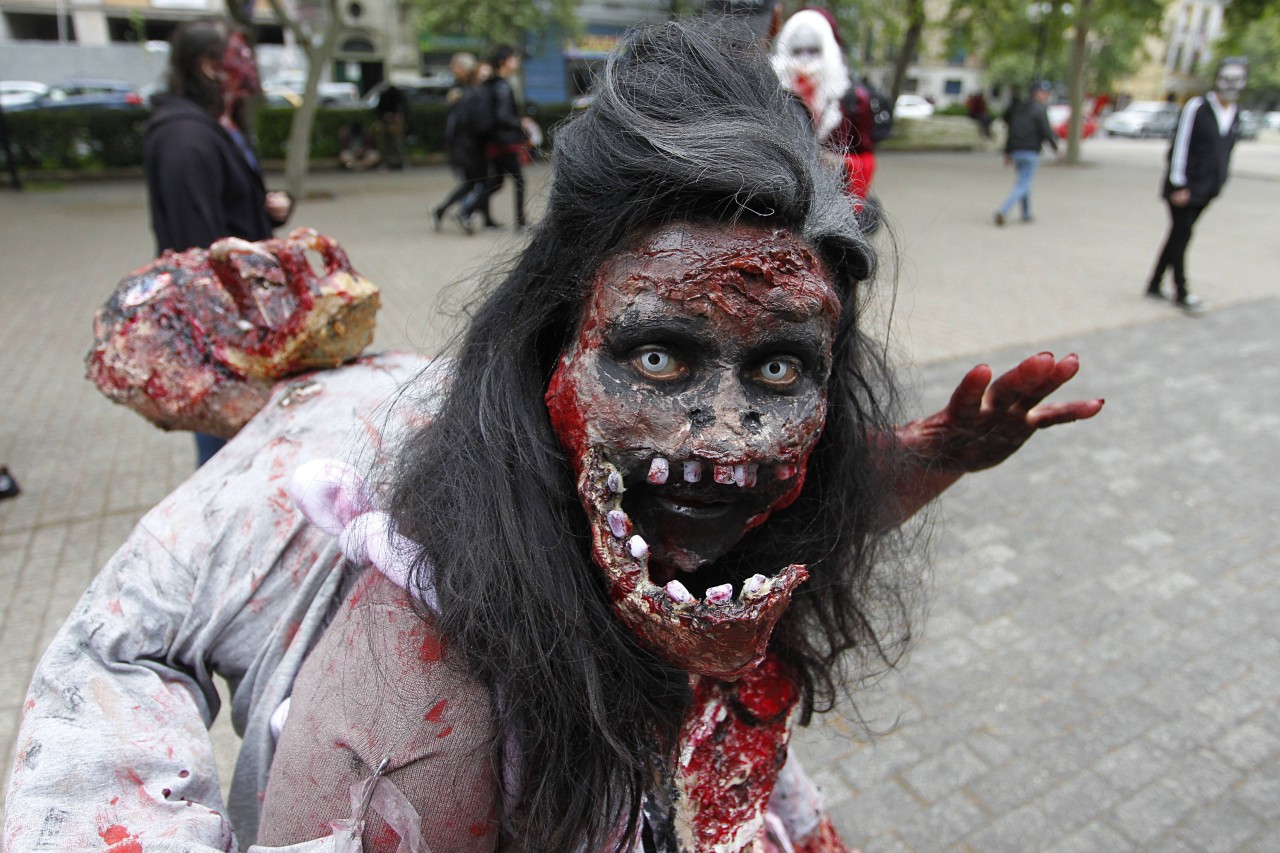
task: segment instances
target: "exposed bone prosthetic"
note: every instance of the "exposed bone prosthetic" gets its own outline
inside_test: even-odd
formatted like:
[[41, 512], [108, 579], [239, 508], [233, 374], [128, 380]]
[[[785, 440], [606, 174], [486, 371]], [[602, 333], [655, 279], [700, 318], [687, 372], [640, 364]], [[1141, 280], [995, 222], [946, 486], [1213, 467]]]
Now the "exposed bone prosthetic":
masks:
[[333, 367], [357, 357], [372, 340], [379, 297], [377, 287], [354, 270], [339, 244], [309, 228], [296, 229], [286, 238], [253, 243], [234, 238], [222, 239], [208, 248], [168, 253], [125, 277], [94, 319], [94, 345], [86, 358], [87, 376], [109, 399], [127, 406], [163, 429], [195, 430], [230, 439], [266, 403], [275, 380], [304, 371]]

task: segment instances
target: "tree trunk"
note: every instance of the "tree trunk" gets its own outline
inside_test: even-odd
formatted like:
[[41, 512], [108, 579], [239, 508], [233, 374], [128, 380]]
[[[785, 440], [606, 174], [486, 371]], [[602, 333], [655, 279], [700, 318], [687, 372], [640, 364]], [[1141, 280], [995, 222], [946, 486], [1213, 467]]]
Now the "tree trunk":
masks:
[[911, 63], [918, 47], [926, 20], [924, 5], [924, 0], [909, 0], [907, 7], [908, 24], [899, 53], [895, 61], [889, 96], [890, 104], [895, 104], [901, 92], [908, 65]]
[[1069, 96], [1071, 108], [1066, 156], [1066, 163], [1074, 165], [1080, 162], [1082, 128], [1084, 124], [1084, 107], [1086, 82], [1087, 44], [1091, 23], [1092, 0], [1077, 0], [1079, 9], [1074, 34], [1071, 57], [1071, 75], [1069, 83]]
[[287, 15], [280, 0], [269, 0], [278, 19], [293, 32], [308, 62], [302, 104], [294, 114], [286, 147], [286, 189], [297, 201], [303, 198], [305, 178], [308, 174], [311, 136], [318, 104], [318, 83], [335, 52], [343, 27], [338, 7], [338, 0], [326, 0], [323, 30], [319, 43], [313, 41], [311, 35], [298, 22]]

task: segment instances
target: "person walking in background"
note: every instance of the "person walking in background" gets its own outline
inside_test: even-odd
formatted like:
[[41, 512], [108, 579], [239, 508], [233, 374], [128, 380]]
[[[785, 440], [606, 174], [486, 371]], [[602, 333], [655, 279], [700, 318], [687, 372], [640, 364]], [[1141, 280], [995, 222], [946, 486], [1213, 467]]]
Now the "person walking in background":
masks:
[[522, 166], [528, 155], [528, 137], [521, 118], [521, 107], [510, 79], [521, 70], [521, 55], [509, 46], [501, 46], [496, 49], [491, 61], [493, 76], [481, 85], [488, 95], [488, 103], [492, 110], [492, 122], [487, 135], [486, 153], [489, 164], [489, 173], [485, 187], [473, 209], [486, 218], [486, 227], [501, 227], [488, 216], [490, 200], [500, 189], [506, 176], [511, 176], [515, 189], [514, 208], [516, 229], [522, 231], [528, 228], [524, 205], [525, 183]]
[[474, 55], [465, 52], [454, 54], [449, 65], [456, 84], [448, 95], [450, 110], [446, 121], [445, 138], [449, 164], [458, 182], [452, 192], [439, 204], [430, 209], [433, 230], [441, 231], [443, 215], [456, 203], [461, 206], [455, 218], [465, 233], [471, 234], [473, 230], [471, 211], [483, 188], [488, 174], [488, 164], [481, 135], [488, 115], [487, 91], [477, 84], [476, 77], [479, 66]]
[[1227, 179], [1231, 153], [1240, 134], [1238, 100], [1247, 83], [1248, 69], [1246, 59], [1230, 56], [1219, 63], [1213, 89], [1204, 96], [1191, 98], [1183, 107], [1170, 147], [1162, 194], [1168, 206], [1171, 222], [1170, 229], [1146, 291], [1148, 297], [1163, 298], [1161, 287], [1166, 270], [1172, 268], [1175, 289], [1174, 302], [1184, 310], [1195, 311], [1202, 307], [1201, 299], [1188, 291], [1185, 269], [1185, 256], [1195, 222], [1221, 190]]
[[[286, 192], [266, 190], [256, 152], [251, 145], [246, 101], [260, 90], [257, 64], [242, 32], [219, 20], [202, 20], [179, 25], [171, 40], [167, 93], [156, 95], [144, 138], [144, 162], [152, 227], [156, 237], [157, 253], [208, 246], [222, 237], [239, 237], [253, 242], [271, 238], [273, 228], [287, 222], [294, 202]], [[196, 432], [197, 466], [204, 464], [225, 442], [213, 436]]]
[[991, 139], [991, 133], [990, 126], [992, 121], [985, 95], [980, 91], [975, 91], [966, 100], [966, 110], [968, 115], [978, 126], [980, 132], [984, 139]]
[[1033, 222], [1030, 200], [1032, 184], [1039, 164], [1041, 147], [1046, 142], [1058, 153], [1057, 139], [1050, 125], [1045, 105], [1049, 99], [1051, 88], [1049, 83], [1042, 81], [1033, 85], [1031, 99], [1011, 105], [1006, 117], [1008, 132], [1005, 147], [1005, 163], [1014, 165], [1016, 172], [1014, 187], [994, 216], [995, 225], [1002, 226], [1015, 204], [1020, 204], [1022, 222]]
[[394, 83], [390, 83], [380, 94], [375, 106], [379, 137], [382, 167], [394, 170], [400, 170], [404, 168], [403, 140], [407, 121], [406, 116], [407, 109], [404, 94]]
[[808, 112], [812, 129], [828, 158], [842, 168], [849, 194], [860, 203], [869, 196], [876, 168], [875, 144], [887, 136], [893, 112], [870, 87], [856, 80], [848, 67], [846, 50], [833, 15], [825, 9], [805, 8], [795, 13], [781, 26], [772, 48], [772, 64], [783, 86], [804, 104]]

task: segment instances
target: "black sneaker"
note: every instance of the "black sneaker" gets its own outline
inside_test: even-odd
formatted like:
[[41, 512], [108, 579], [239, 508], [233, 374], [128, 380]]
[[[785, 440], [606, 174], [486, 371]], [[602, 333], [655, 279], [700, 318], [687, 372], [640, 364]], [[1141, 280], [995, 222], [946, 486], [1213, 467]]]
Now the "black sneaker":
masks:
[[1159, 300], [1163, 300], [1164, 297], [1159, 286], [1149, 286], [1146, 290], [1144, 294], [1147, 298]]
[[432, 206], [429, 210], [433, 232], [434, 231], [438, 233], [442, 230], [442, 212], [438, 206]]
[[998, 211], [994, 213], [994, 221], [997, 226], [1003, 226], [1005, 223], [1005, 217], [1003, 213]]
[[470, 215], [459, 211], [453, 215], [453, 219], [457, 222], [463, 232], [468, 235], [474, 234], [474, 227]]
[[12, 476], [6, 466], [0, 466], [0, 499], [14, 497], [20, 494], [20, 489], [16, 481]]
[[1204, 310], [1204, 303], [1199, 297], [1193, 294], [1187, 294], [1174, 300], [1176, 305], [1188, 313], [1198, 313]]

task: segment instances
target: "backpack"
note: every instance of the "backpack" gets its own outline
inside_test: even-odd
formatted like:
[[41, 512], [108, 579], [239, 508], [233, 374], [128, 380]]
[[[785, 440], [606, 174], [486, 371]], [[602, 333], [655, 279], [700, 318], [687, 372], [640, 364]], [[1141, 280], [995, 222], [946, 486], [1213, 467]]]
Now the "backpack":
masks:
[[892, 106], [885, 95], [867, 83], [859, 83], [861, 87], [865, 89], [873, 120], [872, 138], [874, 142], [880, 142], [890, 137], [892, 133], [893, 123], [893, 113]]

